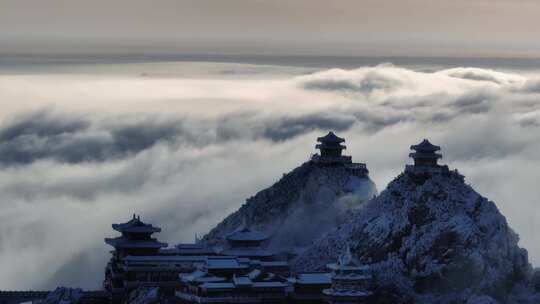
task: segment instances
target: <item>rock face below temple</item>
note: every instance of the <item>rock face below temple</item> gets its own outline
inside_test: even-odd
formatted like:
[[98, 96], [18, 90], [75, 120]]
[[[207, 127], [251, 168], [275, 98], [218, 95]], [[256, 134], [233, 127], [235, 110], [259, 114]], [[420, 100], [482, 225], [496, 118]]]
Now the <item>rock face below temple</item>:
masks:
[[270, 236], [270, 248], [277, 250], [300, 250], [304, 247], [311, 245], [313, 241], [334, 228], [353, 210], [377, 194], [376, 187], [367, 175], [363, 176], [352, 172], [346, 164], [336, 164], [328, 166], [309, 161], [285, 175], [274, 185], [258, 193], [253, 197], [249, 198], [239, 210], [229, 216], [213, 229], [204, 237], [204, 241], [212, 243], [219, 243], [227, 235], [245, 224], [249, 225], [251, 229], [265, 233]]
[[247, 200], [245, 204], [236, 212], [232, 214], [214, 228], [202, 240], [211, 244], [220, 244], [228, 234], [246, 225], [269, 236], [270, 250], [298, 253], [302, 251], [315, 240], [333, 229], [363, 203], [375, 196], [377, 192], [375, 184], [370, 180], [366, 166], [362, 163], [353, 163], [351, 156], [342, 155], [342, 151], [346, 149], [345, 139], [336, 136], [332, 131], [326, 135], [317, 139], [316, 149], [320, 149], [320, 154], [313, 155], [311, 160], [285, 175], [271, 187], [261, 191]]
[[[521, 282], [525, 282], [531, 271], [526, 251], [518, 246], [518, 237], [509, 227], [505, 218], [493, 203], [474, 191], [457, 171], [449, 171], [446, 166], [432, 165], [421, 170], [409, 165], [404, 173], [395, 178], [379, 196], [370, 202], [347, 223], [322, 238], [295, 260], [294, 267], [298, 270], [323, 270], [326, 264], [336, 260], [337, 256], [346, 246], [350, 247], [353, 255], [359, 262], [370, 265], [375, 278], [376, 289], [384, 290], [381, 299], [387, 298], [389, 303], [431, 303], [466, 303], [472, 297], [480, 297], [486, 303], [493, 303], [486, 300], [491, 298], [503, 303], [511, 289]], [[455, 300], [443, 301], [451, 297]]]

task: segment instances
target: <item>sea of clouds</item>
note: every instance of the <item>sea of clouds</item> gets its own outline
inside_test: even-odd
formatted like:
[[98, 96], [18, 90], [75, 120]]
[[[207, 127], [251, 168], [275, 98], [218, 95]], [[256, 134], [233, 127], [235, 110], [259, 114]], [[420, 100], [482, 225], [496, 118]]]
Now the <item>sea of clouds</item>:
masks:
[[347, 70], [341, 69], [320, 70], [238, 64], [183, 63], [138, 64], [114, 73], [115, 67], [79, 67], [68, 71], [0, 73], [0, 194], [0, 289], [42, 289], [61, 285], [99, 288], [110, 249], [102, 238], [116, 235], [110, 224], [128, 220], [134, 213], [164, 229], [158, 238], [171, 244], [192, 241], [241, 205], [245, 199], [276, 181], [282, 175], [308, 159], [314, 151], [315, 138], [331, 129], [347, 139], [347, 152], [357, 161], [367, 163], [371, 176], [380, 190], [405, 167], [409, 146], [426, 137], [443, 148], [443, 162], [461, 171], [477, 191], [495, 201], [521, 238], [521, 245], [529, 250], [531, 263], [540, 264], [540, 249], [536, 237], [540, 224], [538, 175], [540, 171], [540, 78], [533, 72], [507, 71], [460, 67], [426, 71], [386, 64]]

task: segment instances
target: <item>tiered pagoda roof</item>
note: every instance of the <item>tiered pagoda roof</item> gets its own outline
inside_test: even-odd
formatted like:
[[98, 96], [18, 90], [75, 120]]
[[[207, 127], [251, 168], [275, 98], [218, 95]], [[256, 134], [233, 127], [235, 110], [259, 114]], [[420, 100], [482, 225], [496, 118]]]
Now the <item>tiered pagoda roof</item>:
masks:
[[345, 139], [337, 136], [331, 130], [328, 134], [322, 137], [318, 137], [317, 140], [321, 144], [317, 144], [316, 147], [318, 149], [331, 149], [342, 150], [346, 149], [346, 145], [341, 145], [341, 143], [345, 142]]
[[413, 158], [416, 166], [436, 166], [438, 159], [442, 158], [442, 154], [436, 152], [442, 149], [438, 146], [431, 144], [426, 138], [422, 142], [416, 145], [412, 145], [410, 149], [416, 151], [409, 154], [409, 157]]
[[317, 138], [317, 141], [323, 143], [341, 143], [345, 142], [345, 139], [337, 136], [331, 130], [327, 135], [320, 137]]
[[226, 236], [226, 239], [229, 245], [227, 249], [223, 250], [220, 254], [240, 257], [259, 258], [264, 259], [272, 257], [274, 254], [273, 252], [264, 248], [263, 242], [269, 239], [269, 235], [261, 232], [251, 230], [245, 223], [240, 228]]
[[148, 240], [135, 240], [127, 239], [124, 237], [118, 237], [116, 238], [105, 238], [105, 242], [110, 245], [118, 249], [134, 249], [143, 248], [156, 249], [163, 248], [168, 246], [168, 244], [160, 242], [153, 238]]
[[227, 241], [250, 242], [262, 242], [268, 239], [270, 237], [269, 236], [263, 233], [255, 231], [253, 231], [248, 227], [244, 225], [243, 227], [233, 232], [226, 236]]
[[416, 152], [414, 152], [410, 153], [409, 156], [415, 159], [419, 158], [436, 159], [442, 158], [441, 154], [435, 152], [441, 150], [440, 146], [434, 145], [429, 142], [429, 140], [425, 139], [422, 142], [416, 145], [412, 145], [410, 148]]
[[330, 303], [349, 303], [348, 300], [353, 299], [358, 300], [365, 299], [372, 294], [368, 289], [370, 284], [371, 276], [369, 273], [369, 267], [360, 265], [355, 261], [351, 254], [349, 246], [347, 246], [346, 250], [340, 257], [337, 263], [328, 265], [328, 266], [332, 271], [332, 284], [330, 288], [323, 290], [323, 294], [330, 299]]
[[139, 216], [133, 214], [133, 218], [126, 223], [116, 224], [112, 224], [113, 229], [122, 233], [150, 233], [161, 232], [161, 228], [155, 227], [151, 224], [147, 224], [141, 221]]
[[343, 156], [342, 151], [346, 149], [346, 145], [341, 144], [345, 142], [345, 139], [337, 136], [331, 130], [327, 135], [317, 138], [318, 144], [316, 144], [315, 148], [320, 150], [320, 154], [316, 154], [312, 156], [312, 160], [316, 163], [323, 164], [328, 164], [332, 165], [337, 164], [351, 164], [353, 159], [349, 156]]
[[134, 214], [132, 219], [126, 223], [116, 224], [112, 224], [113, 229], [122, 233], [121, 236], [114, 238], [105, 238], [105, 243], [109, 244], [117, 249], [157, 249], [169, 246], [165, 243], [160, 242], [156, 239], [150, 237], [153, 233], [161, 231], [161, 228], [142, 222], [139, 217]]

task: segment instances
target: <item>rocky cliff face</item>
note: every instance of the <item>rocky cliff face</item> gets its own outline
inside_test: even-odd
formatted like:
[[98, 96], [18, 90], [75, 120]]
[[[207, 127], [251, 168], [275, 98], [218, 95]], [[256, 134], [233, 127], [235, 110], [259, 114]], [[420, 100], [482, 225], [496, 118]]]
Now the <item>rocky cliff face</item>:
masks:
[[387, 299], [389, 303], [436, 303], [468, 303], [476, 299], [481, 303], [507, 302], [512, 289], [527, 284], [531, 271], [526, 251], [518, 246], [518, 237], [508, 225], [506, 219], [498, 210], [495, 204], [473, 190], [459, 173], [441, 167], [440, 173], [414, 174], [410, 169], [395, 178], [379, 196], [371, 201], [347, 223], [322, 238], [295, 260], [294, 267], [298, 270], [322, 270], [327, 263], [335, 261], [344, 247], [348, 245], [359, 262], [371, 265], [375, 279], [374, 288], [380, 291], [380, 299]]
[[360, 206], [377, 193], [374, 183], [367, 177], [359, 176], [350, 171], [344, 164], [338, 164], [331, 166], [322, 166], [312, 162], [307, 162], [281, 178], [277, 183], [248, 199], [240, 209], [226, 218], [206, 235], [202, 240], [211, 243], [220, 243], [225, 236], [244, 224], [249, 225], [252, 229], [267, 233], [270, 237], [270, 246], [277, 250], [293, 250], [300, 251], [305, 247], [311, 245], [313, 241], [334, 228], [356, 208]]

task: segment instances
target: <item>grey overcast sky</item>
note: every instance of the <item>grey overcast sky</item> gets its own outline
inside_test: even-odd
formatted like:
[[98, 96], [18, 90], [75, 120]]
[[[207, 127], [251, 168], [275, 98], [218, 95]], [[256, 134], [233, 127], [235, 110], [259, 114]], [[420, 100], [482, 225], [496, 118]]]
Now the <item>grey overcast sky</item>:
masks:
[[0, 52], [5, 53], [228, 53], [335, 55], [349, 55], [518, 56], [540, 56], [540, 0], [454, 0], [450, 1], [410, 0], [395, 1], [383, 0], [271, 0], [162, 0], [158, 1], [140, 0], [100, 0], [84, 1], [62, 0], [0, 0]]

